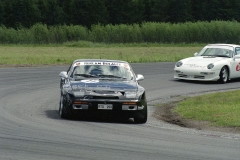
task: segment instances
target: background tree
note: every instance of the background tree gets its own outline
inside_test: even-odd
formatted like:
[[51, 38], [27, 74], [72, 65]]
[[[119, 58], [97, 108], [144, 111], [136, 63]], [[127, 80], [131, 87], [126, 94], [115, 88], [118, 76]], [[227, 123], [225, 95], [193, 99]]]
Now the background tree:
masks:
[[13, 13], [13, 7], [14, 1], [12, 0], [3, 0], [1, 1], [1, 5], [3, 8], [2, 19], [3, 25], [5, 25], [7, 27], [14, 27], [16, 25], [15, 22], [14, 13], [13, 15], [14, 11]]
[[98, 24], [106, 25], [109, 24], [132, 24], [136, 23], [140, 24], [143, 22], [169, 22], [173, 23], [184, 22], [193, 22], [202, 21], [221, 20], [228, 21], [235, 20], [240, 22], [240, 0], [160, 0], [0, 0], [0, 24], [9, 27], [17, 28], [22, 26], [28, 28], [37, 23], [41, 23], [50, 26], [66, 24], [81, 25], [91, 28], [91, 25]]
[[87, 21], [91, 18], [88, 17], [90, 17], [90, 13], [89, 9], [90, 1], [88, 0], [71, 0], [69, 1], [70, 5], [69, 3], [70, 11], [70, 15], [68, 15], [69, 20], [70, 18], [70, 23], [75, 24], [73, 25], [80, 24], [88, 26], [90, 23]]
[[4, 11], [3, 9], [3, 5], [0, 5], [0, 25], [3, 25], [4, 21], [3, 15]]
[[145, 21], [152, 22], [166, 22], [169, 18], [168, 12], [169, 10], [169, 0], [160, 0], [162, 1], [156, 0], [144, 0], [145, 8], [145, 14], [144, 12]]
[[62, 8], [60, 6], [58, 2], [58, 0], [47, 0], [46, 17], [46, 24], [51, 25], [52, 25], [64, 24], [65, 18], [64, 20], [65, 14], [66, 13], [64, 13]]
[[230, 12], [230, 16], [228, 20], [233, 20], [234, 19], [239, 22], [240, 22], [240, 1], [238, 0], [230, 0], [231, 4], [230, 2], [230, 8], [229, 6], [230, 10], [229, 8]]
[[169, 18], [167, 20], [174, 23], [183, 22], [191, 21], [193, 20], [191, 14], [191, 0], [170, 0], [169, 3], [169, 9], [167, 13], [168, 16], [169, 14]]
[[129, 5], [130, 1], [128, 0], [108, 0], [107, 7], [109, 14], [109, 18], [110, 16], [109, 20], [111, 24], [126, 24], [128, 20], [127, 21], [128, 16], [128, 12], [127, 8]]
[[106, 6], [107, 1], [103, 0], [90, 0], [90, 3], [88, 8], [87, 8], [89, 11], [89, 18], [87, 26], [89, 26], [89, 27], [94, 24], [99, 24], [97, 23], [103, 24], [105, 25], [109, 23], [109, 16], [108, 11]]

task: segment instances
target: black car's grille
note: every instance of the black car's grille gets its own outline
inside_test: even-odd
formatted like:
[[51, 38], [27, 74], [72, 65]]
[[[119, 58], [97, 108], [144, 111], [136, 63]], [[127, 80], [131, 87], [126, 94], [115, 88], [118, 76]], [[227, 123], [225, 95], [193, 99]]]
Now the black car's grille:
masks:
[[92, 99], [119, 99], [119, 97], [115, 96], [92, 96]]
[[115, 94], [115, 92], [113, 91], [106, 91], [102, 90], [104, 91], [98, 90], [93, 90], [93, 92], [101, 94]]
[[103, 104], [103, 102], [92, 102], [89, 107], [89, 110], [94, 110], [99, 112], [100, 111], [104, 112], [105, 111], [105, 112], [108, 111], [106, 112], [111, 111], [122, 111], [122, 103], [115, 102], [111, 103], [111, 102], [105, 104], [112, 104], [113, 105], [113, 109], [112, 110], [99, 110], [98, 108], [98, 104]]

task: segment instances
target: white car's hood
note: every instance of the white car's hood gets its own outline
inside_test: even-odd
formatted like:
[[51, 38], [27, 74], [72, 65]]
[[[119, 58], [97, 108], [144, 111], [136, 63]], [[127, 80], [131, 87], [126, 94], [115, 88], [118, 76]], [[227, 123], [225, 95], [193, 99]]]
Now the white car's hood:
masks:
[[188, 67], [203, 67], [201, 68], [205, 67], [211, 63], [213, 63], [223, 60], [227, 59], [226, 58], [220, 57], [205, 57], [200, 56], [196, 57], [193, 57], [187, 58], [183, 60], [182, 59], [183, 65], [183, 66]]

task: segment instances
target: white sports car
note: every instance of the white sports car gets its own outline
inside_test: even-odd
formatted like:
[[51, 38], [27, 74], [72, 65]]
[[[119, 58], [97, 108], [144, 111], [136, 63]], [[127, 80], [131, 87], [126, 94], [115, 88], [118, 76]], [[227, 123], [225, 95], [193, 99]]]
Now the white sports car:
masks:
[[239, 78], [240, 76], [240, 45], [230, 44], [210, 44], [206, 46], [198, 53], [195, 53], [193, 57], [186, 58], [179, 61], [175, 64], [174, 73], [174, 78], [177, 79], [189, 80], [208, 81], [218, 81], [221, 83], [225, 83], [229, 80], [235, 78]]

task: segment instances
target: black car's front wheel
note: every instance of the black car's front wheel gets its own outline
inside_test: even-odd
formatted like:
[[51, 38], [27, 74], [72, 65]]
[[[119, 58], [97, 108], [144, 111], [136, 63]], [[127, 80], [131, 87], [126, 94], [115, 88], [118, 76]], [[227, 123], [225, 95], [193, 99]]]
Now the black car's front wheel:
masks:
[[63, 95], [62, 94], [60, 98], [59, 109], [59, 114], [61, 118], [70, 118], [71, 114], [71, 112], [67, 102], [67, 97]]
[[226, 83], [228, 80], [229, 72], [227, 67], [225, 66], [224, 65], [221, 69], [219, 76], [220, 76], [220, 80], [219, 78], [220, 83]]
[[137, 123], [146, 123], [147, 122], [148, 112], [147, 114], [147, 109], [144, 110], [140, 113], [142, 114], [140, 114], [135, 117], [134, 118], [134, 122]]

